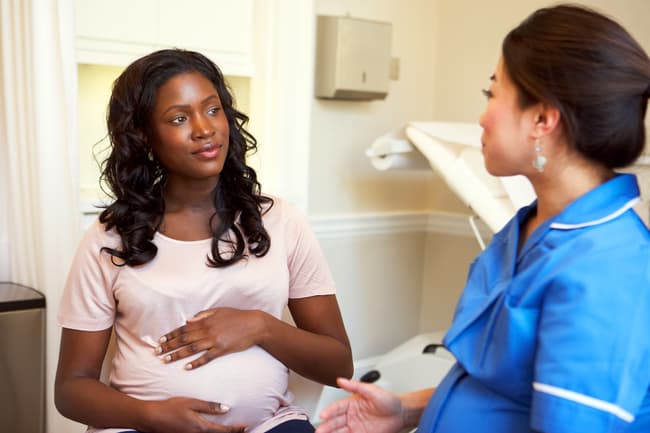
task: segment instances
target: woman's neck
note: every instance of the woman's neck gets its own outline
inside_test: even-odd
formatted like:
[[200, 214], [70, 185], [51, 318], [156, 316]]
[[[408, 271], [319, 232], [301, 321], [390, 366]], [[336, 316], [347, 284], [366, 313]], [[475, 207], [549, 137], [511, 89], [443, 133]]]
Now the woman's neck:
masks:
[[194, 182], [169, 180], [165, 186], [164, 191], [165, 208], [167, 212], [191, 211], [202, 212], [207, 210], [214, 211], [214, 197], [217, 181], [203, 181]]
[[158, 230], [169, 237], [179, 240], [189, 241], [200, 240], [212, 237], [214, 228], [219, 225], [219, 218], [215, 210], [214, 197], [216, 182], [195, 182], [189, 183], [169, 182], [166, 186], [164, 191], [165, 203], [165, 212]]

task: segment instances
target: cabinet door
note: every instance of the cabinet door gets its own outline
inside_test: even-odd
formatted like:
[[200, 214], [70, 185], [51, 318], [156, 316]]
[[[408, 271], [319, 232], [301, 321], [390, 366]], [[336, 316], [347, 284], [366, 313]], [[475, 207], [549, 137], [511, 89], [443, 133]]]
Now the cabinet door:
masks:
[[122, 42], [154, 44], [158, 38], [157, 18], [158, 13], [157, 0], [113, 0], [109, 1], [103, 0], [75, 0], [76, 33], [78, 37]]
[[251, 0], [192, 0], [191, 2], [174, 0], [160, 0], [160, 19], [159, 23], [161, 43], [167, 45], [175, 44], [203, 49], [231, 52], [247, 53], [251, 51], [253, 11]]
[[254, 20], [253, 0], [110, 0], [75, 0], [77, 59], [79, 63], [86, 63], [124, 66], [135, 59], [156, 49], [174, 47], [196, 50], [205, 54], [217, 63], [225, 74], [251, 76], [253, 68], [252, 64]]
[[136, 58], [156, 48], [159, 33], [158, 24], [158, 0], [113, 0], [109, 1], [101, 0], [75, 0], [75, 23], [77, 58], [78, 63], [117, 65], [126, 65]]

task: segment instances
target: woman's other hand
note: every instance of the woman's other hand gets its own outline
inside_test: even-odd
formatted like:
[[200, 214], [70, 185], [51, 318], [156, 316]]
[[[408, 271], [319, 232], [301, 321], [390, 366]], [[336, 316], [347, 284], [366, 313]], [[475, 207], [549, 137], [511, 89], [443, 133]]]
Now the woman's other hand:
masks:
[[265, 328], [264, 321], [264, 313], [257, 310], [241, 310], [230, 308], [217, 308], [203, 311], [188, 320], [186, 324], [166, 334], [160, 338], [156, 353], [163, 356], [164, 362], [173, 362], [203, 352], [201, 356], [186, 365], [185, 369], [195, 369], [220, 356], [245, 350], [257, 344], [262, 337]]
[[152, 401], [144, 402], [145, 407], [144, 411], [145, 417], [144, 425], [140, 429], [154, 433], [189, 433], [193, 432], [210, 433], [243, 433], [246, 429], [245, 425], [228, 426], [217, 424], [206, 419], [200, 414], [218, 415], [226, 413], [230, 408], [219, 403], [211, 402], [189, 398], [182, 398], [178, 397], [160, 401]]
[[331, 404], [321, 412], [320, 417], [322, 421], [321, 425], [317, 428], [316, 433], [392, 433], [399, 432], [405, 425], [402, 415], [403, 409], [399, 397], [375, 385], [339, 378], [336, 382], [341, 388], [354, 393], [351, 397]]

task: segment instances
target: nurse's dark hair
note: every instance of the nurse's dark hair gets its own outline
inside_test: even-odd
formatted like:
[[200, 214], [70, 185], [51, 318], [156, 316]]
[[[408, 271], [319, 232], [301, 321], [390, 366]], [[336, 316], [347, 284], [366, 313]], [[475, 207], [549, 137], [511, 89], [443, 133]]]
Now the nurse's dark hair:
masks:
[[101, 183], [104, 190], [113, 200], [101, 213], [99, 219], [109, 231], [114, 228], [121, 238], [121, 249], [105, 247], [101, 249], [109, 253], [114, 264], [119, 265], [137, 266], [151, 261], [157, 253], [157, 248], [152, 241], [154, 234], [161, 223], [165, 209], [163, 190], [168, 175], [153, 153], [149, 141], [152, 134], [151, 117], [160, 87], [179, 74], [198, 72], [212, 83], [218, 94], [229, 125], [229, 144], [227, 156], [213, 198], [216, 213], [212, 217], [210, 229], [213, 233], [211, 253], [207, 258], [208, 265], [214, 267], [227, 266], [244, 258], [250, 253], [258, 257], [266, 254], [270, 247], [270, 237], [262, 223], [262, 214], [273, 205], [272, 199], [261, 194], [261, 187], [254, 169], [246, 165], [246, 155], [257, 150], [257, 141], [244, 127], [249, 118], [233, 106], [233, 97], [219, 68], [201, 53], [178, 49], [166, 49], [154, 52], [135, 61], [124, 70], [114, 83], [108, 107], [107, 125], [110, 148], [109, 156], [102, 163]]
[[559, 109], [565, 134], [569, 142], [584, 156], [609, 168], [623, 167], [633, 163], [640, 155], [645, 145], [645, 130], [644, 121], [650, 89], [650, 60], [644, 50], [623, 27], [611, 19], [588, 8], [572, 5], [560, 5], [537, 10], [505, 37], [502, 48], [504, 66], [519, 92], [520, 105], [524, 108], [538, 102], [547, 103]]

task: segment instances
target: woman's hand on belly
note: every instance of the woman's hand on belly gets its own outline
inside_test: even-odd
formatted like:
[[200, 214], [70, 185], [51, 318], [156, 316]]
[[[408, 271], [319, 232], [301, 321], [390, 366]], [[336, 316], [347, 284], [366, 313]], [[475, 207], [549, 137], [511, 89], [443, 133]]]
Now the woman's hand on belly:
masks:
[[190, 397], [201, 401], [216, 402], [227, 405], [230, 409], [227, 413], [215, 416], [211, 414], [200, 414], [211, 421], [223, 425], [246, 425], [250, 430], [276, 414], [279, 408], [289, 402], [290, 397], [287, 393], [288, 381], [288, 368], [258, 345], [246, 350], [222, 356], [197, 369], [185, 370], [182, 363], [164, 363], [154, 357], [152, 362], [138, 362], [138, 359], [129, 359], [128, 362], [118, 364], [111, 377], [111, 384], [120, 391], [140, 400], [160, 401], [173, 397]]
[[215, 308], [198, 313], [184, 325], [171, 331], [160, 338], [156, 353], [163, 356], [164, 362], [173, 362], [203, 352], [204, 354], [185, 365], [185, 369], [195, 369], [220, 356], [245, 350], [257, 344], [261, 340], [264, 328], [263, 312], [255, 310], [241, 310], [230, 308]]
[[215, 416], [222, 415], [228, 412], [229, 408], [223, 404], [188, 398], [179, 397], [156, 401], [144, 401], [144, 418], [141, 426], [137, 426], [139, 430], [155, 433], [176, 433], [180, 432], [187, 433], [197, 432], [208, 433], [244, 433], [246, 425], [238, 425], [228, 426], [215, 423], [208, 420], [202, 414]]

